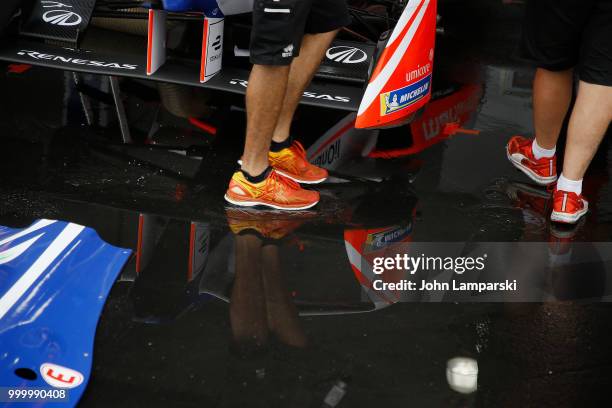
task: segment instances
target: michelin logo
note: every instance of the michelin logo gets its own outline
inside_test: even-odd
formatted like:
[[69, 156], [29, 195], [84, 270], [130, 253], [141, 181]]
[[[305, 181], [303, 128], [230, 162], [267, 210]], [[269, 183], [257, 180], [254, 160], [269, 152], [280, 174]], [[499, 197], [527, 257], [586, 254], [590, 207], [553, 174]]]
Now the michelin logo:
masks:
[[368, 235], [365, 245], [364, 252], [371, 252], [383, 249], [394, 243], [402, 242], [412, 234], [412, 224], [405, 226], [392, 227], [386, 230]]
[[403, 109], [413, 104], [424, 97], [429, 94], [431, 86], [431, 75], [428, 76], [403, 88], [389, 92], [380, 95], [381, 99], [381, 115], [384, 116]]

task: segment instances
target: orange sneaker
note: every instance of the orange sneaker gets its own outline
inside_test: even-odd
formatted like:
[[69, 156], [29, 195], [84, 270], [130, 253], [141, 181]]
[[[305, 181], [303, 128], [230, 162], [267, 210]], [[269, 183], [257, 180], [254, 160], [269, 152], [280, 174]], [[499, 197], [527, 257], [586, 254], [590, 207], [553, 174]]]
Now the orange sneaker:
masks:
[[283, 210], [302, 210], [310, 208], [316, 205], [319, 201], [320, 197], [318, 192], [303, 189], [295, 182], [281, 175], [273, 169], [272, 169], [266, 179], [259, 183], [252, 183], [247, 180], [242, 172], [238, 171], [233, 175], [225, 196], [226, 201], [236, 205], [250, 207], [260, 205]]
[[309, 163], [306, 157], [306, 151], [300, 142], [294, 141], [291, 147], [283, 149], [279, 152], [269, 152], [269, 160], [270, 164], [278, 173], [299, 183], [310, 184], [317, 184], [326, 180], [328, 176], [327, 170], [316, 166]]
[[575, 193], [555, 189], [553, 196], [553, 210], [551, 216], [551, 221], [569, 224], [576, 224], [588, 211], [588, 202], [582, 195], [578, 195]]
[[557, 180], [556, 159], [556, 155], [551, 158], [546, 158], [536, 159], [533, 154], [532, 147], [533, 140], [525, 138], [521, 136], [514, 136], [509, 141], [506, 148], [508, 158], [513, 165], [524, 173], [537, 184], [545, 186], [553, 183]]

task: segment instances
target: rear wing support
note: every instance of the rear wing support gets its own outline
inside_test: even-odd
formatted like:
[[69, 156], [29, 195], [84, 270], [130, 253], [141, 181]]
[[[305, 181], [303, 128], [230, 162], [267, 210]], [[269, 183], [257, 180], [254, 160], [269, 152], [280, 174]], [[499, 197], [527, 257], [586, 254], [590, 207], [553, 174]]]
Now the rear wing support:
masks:
[[[222, 67], [224, 18], [214, 18], [203, 15], [203, 33], [201, 59], [199, 79], [200, 83], [205, 83], [221, 71]], [[153, 76], [165, 63], [167, 59], [166, 45], [167, 37], [167, 29], [166, 25], [168, 12], [163, 10], [149, 9], [148, 25], [147, 67], [146, 72], [148, 76]]]

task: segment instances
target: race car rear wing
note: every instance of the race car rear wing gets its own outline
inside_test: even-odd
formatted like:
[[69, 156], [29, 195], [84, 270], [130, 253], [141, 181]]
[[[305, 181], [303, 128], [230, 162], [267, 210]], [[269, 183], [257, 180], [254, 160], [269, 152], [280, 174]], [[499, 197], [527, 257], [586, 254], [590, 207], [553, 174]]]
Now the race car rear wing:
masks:
[[[21, 64], [26, 64], [77, 72], [160, 81], [198, 87], [239, 94], [245, 94], [249, 74], [248, 70], [225, 66], [220, 73], [205, 83], [201, 83], [197, 68], [177, 60], [169, 60], [152, 76], [148, 76], [146, 70], [146, 54], [108, 54], [84, 49], [76, 50], [20, 38], [0, 43], [0, 60]], [[354, 85], [328, 81], [314, 80], [304, 93], [301, 104], [353, 112], [357, 110], [363, 92], [361, 84]]]
[[[0, 43], [0, 60], [87, 73], [148, 79], [241, 94], [245, 93], [248, 76], [247, 68], [238, 68], [227, 64], [221, 70], [223, 19], [198, 13], [204, 24], [201, 61], [196, 68], [186, 60], [167, 58], [165, 50], [165, 20], [171, 18], [165, 10], [149, 10], [148, 45], [122, 50], [121, 38], [114, 40], [114, 36], [122, 34], [110, 30], [104, 34], [106, 42], [115, 41], [112, 48], [105, 51], [95, 46], [84, 46], [88, 36], [82, 34], [93, 13], [96, 0], [66, 0], [62, 3], [49, 0], [36, 0], [38, 12], [27, 18], [24, 27], [35, 27], [37, 30], [21, 30], [21, 36]], [[431, 99], [433, 62], [436, 27], [436, 0], [409, 0], [400, 19], [388, 37], [381, 39], [377, 48], [374, 44], [336, 41], [329, 50], [316, 78], [304, 93], [302, 104], [357, 113], [355, 127], [360, 128], [383, 128], [407, 123]], [[193, 18], [193, 13], [178, 15]], [[37, 18], [38, 26], [30, 21]]]
[[[110, 30], [104, 32], [102, 41], [106, 47], [101, 47], [97, 40], [91, 41], [91, 30], [88, 26], [96, 7], [96, 0], [66, 0], [62, 2], [47, 0], [36, 0], [31, 14], [25, 17], [18, 36], [0, 40], [0, 61], [39, 66], [71, 71], [119, 77], [128, 77], [187, 85], [240, 94], [245, 94], [249, 74], [247, 69], [225, 65], [221, 68], [223, 37], [223, 19], [201, 13], [171, 14], [167, 10], [154, 9], [149, 10], [147, 45], [128, 45], [124, 40], [123, 33]], [[302, 104], [353, 112], [357, 110], [362, 94], [367, 70], [362, 69], [361, 64], [349, 64], [351, 68], [360, 66], [358, 77], [364, 76], [361, 81], [345, 81], [352, 73], [340, 69], [348, 66], [330, 60], [320, 78], [316, 79], [304, 93]], [[190, 61], [175, 59], [166, 54], [166, 20], [186, 18], [192, 21], [201, 20], [203, 24], [202, 58], [197, 67]], [[143, 18], [142, 14], [121, 13], [123, 17], [134, 19]], [[372, 47], [365, 49], [370, 60], [374, 51]]]

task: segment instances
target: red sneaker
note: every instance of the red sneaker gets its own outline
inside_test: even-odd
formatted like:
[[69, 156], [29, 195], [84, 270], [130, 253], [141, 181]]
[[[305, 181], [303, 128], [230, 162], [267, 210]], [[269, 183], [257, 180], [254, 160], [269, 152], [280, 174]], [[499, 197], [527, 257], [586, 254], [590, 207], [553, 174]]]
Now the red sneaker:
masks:
[[555, 189], [553, 196], [553, 210], [551, 216], [551, 220], [557, 222], [569, 224], [576, 224], [588, 211], [588, 202], [582, 195], [578, 195], [574, 193]]
[[537, 184], [545, 186], [553, 183], [557, 180], [556, 159], [556, 155], [551, 158], [546, 158], [536, 159], [533, 154], [532, 147], [533, 140], [525, 138], [521, 136], [514, 136], [509, 141], [506, 148], [508, 158], [513, 165], [524, 173]]

